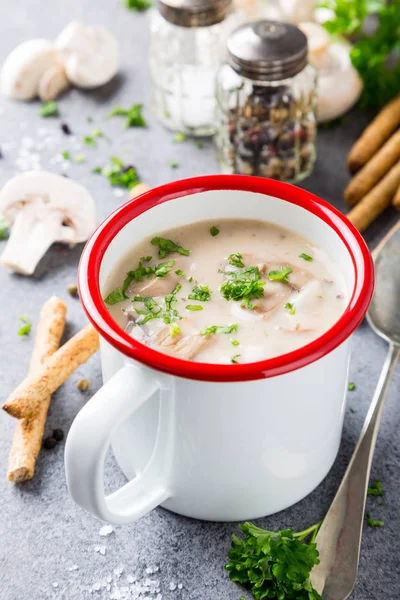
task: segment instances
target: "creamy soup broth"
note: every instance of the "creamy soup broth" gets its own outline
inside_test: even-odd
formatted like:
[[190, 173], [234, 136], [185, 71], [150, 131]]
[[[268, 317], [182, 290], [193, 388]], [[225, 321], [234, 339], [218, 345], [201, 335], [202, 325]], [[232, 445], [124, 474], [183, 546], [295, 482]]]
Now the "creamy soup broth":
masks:
[[326, 331], [339, 319], [348, 301], [344, 280], [334, 260], [301, 235], [270, 223], [247, 220], [222, 220], [217, 222], [202, 222], [168, 230], [134, 245], [112, 272], [106, 283], [104, 296], [107, 308], [117, 323], [139, 341], [167, 354], [188, 360], [232, 365], [263, 360], [292, 351], [314, 340]]

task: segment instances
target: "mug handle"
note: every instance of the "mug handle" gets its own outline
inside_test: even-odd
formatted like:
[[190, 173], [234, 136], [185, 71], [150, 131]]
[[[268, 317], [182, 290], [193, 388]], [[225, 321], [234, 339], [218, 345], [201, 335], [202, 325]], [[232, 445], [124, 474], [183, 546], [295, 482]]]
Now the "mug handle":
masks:
[[104, 465], [108, 449], [113, 435], [122, 422], [141, 407], [154, 393], [163, 387], [150, 370], [127, 364], [111, 377], [79, 412], [72, 425], [67, 439], [65, 451], [65, 463], [67, 484], [71, 495], [75, 502], [99, 518], [113, 524], [123, 524], [136, 520], [163, 502], [171, 495], [167, 487], [165, 480], [171, 465], [172, 447], [170, 432], [172, 428], [172, 412], [165, 402], [160, 403], [156, 442], [151, 456], [143, 471], [121, 488], [106, 497], [104, 490]]

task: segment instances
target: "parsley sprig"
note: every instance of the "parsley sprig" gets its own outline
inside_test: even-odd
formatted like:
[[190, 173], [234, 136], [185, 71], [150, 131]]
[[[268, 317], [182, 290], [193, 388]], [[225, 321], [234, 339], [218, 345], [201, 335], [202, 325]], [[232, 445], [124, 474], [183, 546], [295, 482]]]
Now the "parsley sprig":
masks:
[[226, 326], [215, 326], [217, 325], [210, 326], [206, 328], [202, 331], [200, 332], [202, 336], [208, 337], [213, 334], [228, 334], [233, 333], [238, 331], [238, 324], [232, 324], [234, 325]]
[[30, 319], [28, 315], [24, 314], [19, 317], [19, 318], [22, 323], [18, 331], [18, 335], [22, 337], [23, 336], [29, 335], [31, 331], [31, 323]]
[[193, 288], [192, 292], [188, 295], [188, 299], [204, 302], [210, 301], [212, 292], [211, 291], [208, 286], [204, 285], [198, 285]]
[[292, 269], [289, 267], [282, 266], [280, 270], [274, 270], [269, 272], [268, 274], [268, 278], [273, 281], [280, 281], [284, 283], [289, 283], [288, 276], [291, 272], [292, 274]]
[[228, 259], [228, 263], [233, 266], [239, 268], [244, 268], [243, 257], [241, 253], [234, 253], [229, 255]]
[[[277, 532], [267, 531], [247, 522], [239, 527], [244, 535], [241, 539], [233, 534], [231, 548], [228, 553], [229, 562], [226, 566], [231, 580], [248, 588], [256, 600], [268, 598], [278, 600], [322, 600], [317, 591], [313, 589], [310, 579], [311, 569], [319, 562], [315, 539], [321, 523], [315, 525], [302, 532], [293, 533], [292, 529], [281, 530]], [[311, 538], [309, 543], [302, 543], [307, 537]]]
[[167, 294], [164, 300], [165, 304], [165, 310], [152, 298], [137, 296], [133, 297], [133, 302], [143, 302], [145, 309], [135, 309], [136, 312], [143, 317], [136, 323], [139, 325], [143, 325], [152, 320], [158, 318], [163, 320], [167, 324], [172, 324], [177, 320], [182, 318], [175, 309], [175, 305], [178, 301], [176, 297], [177, 293], [181, 290], [182, 287], [178, 282], [171, 293]]
[[376, 480], [368, 487], [367, 491], [367, 495], [374, 496], [384, 496], [385, 492], [382, 486], [381, 481], [377, 480]]
[[138, 12], [141, 12], [146, 10], [152, 6], [152, 3], [147, 0], [125, 0], [125, 7], [130, 10]]
[[111, 111], [107, 116], [107, 118], [111, 118], [117, 116], [126, 116], [125, 126], [126, 128], [135, 127], [147, 127], [147, 123], [142, 114], [143, 106], [142, 104], [135, 104], [128, 108], [124, 108], [118, 105], [114, 107]]
[[94, 173], [101, 174], [108, 179], [111, 185], [123, 187], [127, 189], [131, 189], [140, 182], [135, 167], [132, 165], [126, 165], [117, 157], [114, 156], [110, 158], [109, 164], [104, 167], [96, 167], [91, 171]]
[[224, 272], [227, 277], [220, 286], [220, 290], [223, 297], [228, 300], [239, 301], [241, 302], [241, 306], [250, 309], [251, 309], [255, 306], [250, 302], [254, 298], [259, 298], [263, 296], [264, 292], [265, 281], [260, 281], [260, 275], [258, 267], [254, 266], [255, 267], [248, 267], [232, 272]]

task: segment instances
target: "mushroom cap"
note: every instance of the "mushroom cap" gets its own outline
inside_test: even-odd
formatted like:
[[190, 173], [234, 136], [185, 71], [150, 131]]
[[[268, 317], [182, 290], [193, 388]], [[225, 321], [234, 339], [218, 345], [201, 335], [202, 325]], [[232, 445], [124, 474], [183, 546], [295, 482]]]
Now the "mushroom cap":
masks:
[[88, 27], [77, 21], [73, 21], [63, 29], [56, 39], [55, 44], [63, 59], [68, 79], [76, 86], [84, 88], [93, 88], [104, 84], [111, 80], [118, 71], [120, 59], [117, 39], [109, 30], [100, 26]]
[[326, 52], [330, 43], [330, 36], [323, 26], [314, 22], [304, 22], [298, 24], [299, 30], [300, 28], [307, 37], [308, 45], [309, 55], [312, 62]]
[[71, 243], [77, 243], [86, 241], [96, 227], [95, 204], [94, 199], [82, 185], [70, 179], [57, 174], [43, 171], [29, 171], [18, 175], [8, 181], [0, 191], [0, 214], [3, 214], [9, 225], [13, 224], [16, 216], [24, 204], [35, 202], [40, 202], [41, 207], [54, 211], [62, 213], [62, 224], [60, 223], [60, 242]]
[[13, 50], [8, 56], [3, 64], [0, 76], [2, 93], [7, 96], [17, 100], [30, 100], [38, 95], [39, 82], [44, 72], [59, 61], [59, 55], [52, 43], [44, 39], [34, 39], [22, 43]]
[[49, 101], [54, 99], [69, 87], [69, 83], [65, 71], [64, 67], [61, 63], [52, 66], [46, 71], [45, 71], [40, 80], [38, 88], [38, 95], [42, 101]]

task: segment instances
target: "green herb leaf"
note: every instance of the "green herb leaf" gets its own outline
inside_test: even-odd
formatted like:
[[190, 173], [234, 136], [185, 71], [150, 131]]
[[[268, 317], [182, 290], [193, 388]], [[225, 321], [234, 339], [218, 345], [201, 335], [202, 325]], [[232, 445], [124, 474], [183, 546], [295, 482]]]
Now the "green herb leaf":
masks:
[[215, 237], [216, 236], [220, 233], [220, 231], [217, 227], [213, 226], [210, 228], [210, 232], [211, 236]]
[[165, 239], [160, 237], [156, 237], [151, 240], [151, 244], [159, 247], [159, 251], [158, 251], [160, 258], [165, 258], [169, 253], [176, 252], [180, 254], [185, 256], [189, 256], [190, 251], [185, 249], [177, 244], [171, 240]]
[[233, 333], [238, 331], [238, 324], [232, 324], [234, 325], [226, 326], [215, 326], [217, 325], [210, 326], [206, 328], [202, 331], [200, 332], [203, 336], [207, 337], [211, 335], [212, 334], [228, 334]]
[[95, 174], [102, 174], [102, 167], [97, 167], [93, 168], [91, 172]]
[[240, 354], [235, 354], [237, 355], [232, 356], [230, 360], [232, 364], [238, 364], [238, 362], [237, 358], [241, 356]]
[[198, 149], [202, 149], [204, 146], [203, 142], [200, 140], [194, 140], [194, 144]]
[[210, 301], [212, 292], [210, 290], [208, 286], [199, 285], [195, 287], [194, 287], [192, 291], [188, 296], [188, 299], [204, 302]]
[[[131, 165], [125, 165], [118, 157], [112, 156], [108, 165], [101, 169], [101, 174], [108, 179], [111, 185], [130, 189], [137, 185], [140, 181], [137, 175], [135, 167]], [[97, 168], [95, 172], [98, 172]]]
[[179, 167], [179, 163], [177, 161], [173, 161], [173, 160], [169, 162], [169, 166], [170, 168], [175, 169]]
[[355, 390], [356, 386], [355, 383], [350, 381], [348, 384], [348, 390], [351, 391]]
[[8, 236], [8, 226], [3, 216], [0, 215], [0, 240], [3, 240], [7, 238]]
[[373, 528], [378, 527], [383, 527], [384, 525], [384, 521], [382, 520], [378, 520], [371, 518], [370, 513], [367, 512], [366, 515], [366, 519], [368, 526]]
[[[244, 535], [240, 538], [233, 534], [231, 548], [228, 552], [229, 562], [226, 566], [230, 579], [248, 589], [256, 600], [266, 599], [281, 600], [322, 600], [317, 591], [313, 589], [310, 579], [310, 573], [312, 568], [319, 563], [318, 552], [314, 540], [321, 524], [319, 523], [302, 532], [293, 533], [292, 529], [281, 530], [277, 532], [267, 531], [247, 522], [239, 527]], [[310, 543], [301, 542], [311, 535]]]
[[186, 136], [182, 133], [180, 132], [178, 132], [174, 134], [173, 139], [173, 143], [181, 143], [185, 141], [186, 140]]
[[49, 101], [43, 103], [39, 110], [39, 115], [44, 118], [55, 117], [59, 116], [59, 111], [57, 103], [54, 101]]
[[243, 268], [244, 266], [242, 259], [243, 258], [241, 253], [233, 253], [235, 254], [230, 254], [228, 258], [228, 262], [229, 264], [238, 268]]
[[174, 272], [179, 276], [180, 276], [184, 277], [185, 275], [183, 270], [179, 269], [178, 269]]
[[163, 262], [156, 266], [154, 270], [155, 276], [161, 278], [165, 276], [170, 272], [172, 267], [175, 265], [175, 260], [170, 260], [172, 261]]
[[63, 151], [62, 150], [61, 155], [65, 160], [70, 160], [71, 158], [70, 153], [67, 151]]
[[104, 137], [104, 135], [99, 129], [95, 129], [90, 136], [84, 136], [82, 139], [83, 143], [91, 147], [96, 147], [97, 143], [96, 144], [96, 139], [99, 138]]
[[81, 163], [85, 162], [86, 159], [84, 155], [83, 154], [79, 154], [75, 156], [74, 159], [76, 163]]
[[367, 495], [374, 496], [384, 496], [385, 492], [382, 486], [381, 481], [377, 480], [376, 480], [368, 487], [367, 491]]
[[240, 342], [237, 340], [231, 340], [231, 344], [234, 346], [236, 346], [240, 345]]
[[355, 412], [355, 410], [351, 407], [350, 406], [349, 411], [350, 413], [354, 414]]
[[223, 297], [228, 300], [241, 301], [241, 305], [246, 308], [251, 309], [255, 306], [250, 302], [254, 298], [258, 298], [263, 297], [265, 282], [260, 281], [260, 275], [258, 267], [246, 267], [246, 268], [233, 272], [225, 272], [226, 278], [220, 286], [220, 290]]
[[152, 3], [147, 0], [125, 0], [125, 7], [130, 10], [138, 12], [141, 12], [146, 10], [152, 6]]
[[198, 311], [203, 310], [203, 307], [200, 305], [195, 305], [189, 304], [188, 306], [187, 304], [185, 308], [190, 311]]
[[147, 127], [147, 123], [144, 118], [142, 114], [143, 106], [142, 104], [135, 104], [130, 108], [126, 109], [120, 106], [115, 106], [112, 110], [107, 116], [107, 118], [111, 118], [115, 116], [126, 116], [125, 126], [126, 128], [133, 127]]
[[104, 300], [105, 303], [109, 305], [113, 305], [126, 299], [127, 299], [127, 297], [122, 289], [118, 288], [117, 288], [111, 292]]
[[180, 328], [177, 324], [173, 323], [170, 327], [169, 333], [170, 337], [175, 337], [181, 333], [181, 329]]
[[296, 309], [293, 303], [288, 303], [290, 302], [286, 303], [284, 307], [289, 310], [289, 314], [293, 315], [296, 314]]
[[301, 258], [305, 260], [306, 261], [311, 262], [313, 261], [313, 257], [310, 256], [310, 255], [303, 253], [302, 253], [298, 256]]
[[30, 319], [28, 315], [24, 314], [18, 318], [22, 321], [23, 325], [19, 328], [18, 333], [19, 336], [25, 336], [30, 334], [31, 330], [31, 324]]
[[280, 271], [270, 271], [268, 274], [268, 278], [273, 281], [280, 281], [285, 283], [289, 283], [288, 278], [287, 278], [290, 273], [292, 273], [292, 269], [289, 267], [282, 266]]

